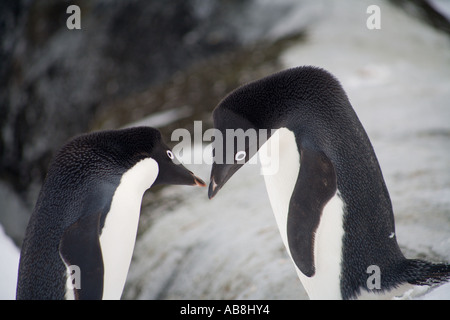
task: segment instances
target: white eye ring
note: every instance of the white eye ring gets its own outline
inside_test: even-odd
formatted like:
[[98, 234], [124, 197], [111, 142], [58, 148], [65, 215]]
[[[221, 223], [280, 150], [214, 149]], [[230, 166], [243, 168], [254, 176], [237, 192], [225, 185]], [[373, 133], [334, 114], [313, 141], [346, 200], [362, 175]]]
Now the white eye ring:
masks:
[[244, 151], [240, 151], [236, 153], [235, 158], [236, 161], [240, 161], [244, 160], [246, 156], [246, 152]]
[[171, 159], [174, 159], [174, 154], [169, 150], [166, 151], [168, 157]]

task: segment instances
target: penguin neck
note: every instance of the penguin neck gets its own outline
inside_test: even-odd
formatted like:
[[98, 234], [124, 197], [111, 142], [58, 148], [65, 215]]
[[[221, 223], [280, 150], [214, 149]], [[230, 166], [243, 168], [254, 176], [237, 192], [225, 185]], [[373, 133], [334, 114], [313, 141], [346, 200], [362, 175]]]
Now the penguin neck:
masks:
[[110, 209], [105, 219], [105, 223], [100, 236], [100, 243], [104, 266], [104, 278], [103, 299], [120, 299], [126, 280], [134, 249], [143, 194], [149, 189], [156, 179], [159, 171], [158, 165], [156, 161], [150, 158], [147, 158], [137, 163], [123, 175], [117, 188], [113, 196]]
[[[314, 238], [314, 262], [316, 273], [311, 277], [307, 277], [295, 266], [298, 275], [306, 291], [311, 299], [341, 299], [340, 282], [342, 251], [344, 205], [338, 192], [336, 192], [323, 209], [321, 219]], [[283, 242], [289, 255], [290, 251], [287, 237], [287, 221], [291, 197], [300, 171], [300, 154], [294, 133], [286, 128], [280, 128], [258, 151], [263, 165], [262, 169], [269, 198], [280, 233]]]

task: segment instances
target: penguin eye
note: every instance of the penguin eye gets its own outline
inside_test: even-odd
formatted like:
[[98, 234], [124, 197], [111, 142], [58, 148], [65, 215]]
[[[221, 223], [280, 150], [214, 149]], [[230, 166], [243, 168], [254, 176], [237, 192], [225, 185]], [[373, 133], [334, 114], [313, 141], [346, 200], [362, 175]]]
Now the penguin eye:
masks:
[[244, 151], [240, 151], [236, 153], [235, 158], [236, 161], [240, 161], [244, 160], [246, 156], [246, 152]]
[[169, 150], [166, 151], [168, 157], [171, 159], [174, 159], [174, 157], [173, 153]]

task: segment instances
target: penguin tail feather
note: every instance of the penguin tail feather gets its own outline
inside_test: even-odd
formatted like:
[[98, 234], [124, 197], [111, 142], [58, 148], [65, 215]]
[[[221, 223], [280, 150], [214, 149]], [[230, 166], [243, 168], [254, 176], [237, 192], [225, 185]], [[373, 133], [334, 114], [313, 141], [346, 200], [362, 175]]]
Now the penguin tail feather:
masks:
[[407, 278], [407, 282], [414, 285], [434, 285], [449, 281], [450, 281], [450, 264], [442, 263], [433, 263], [421, 260], [411, 259], [413, 260], [408, 260], [408, 267], [406, 272]]

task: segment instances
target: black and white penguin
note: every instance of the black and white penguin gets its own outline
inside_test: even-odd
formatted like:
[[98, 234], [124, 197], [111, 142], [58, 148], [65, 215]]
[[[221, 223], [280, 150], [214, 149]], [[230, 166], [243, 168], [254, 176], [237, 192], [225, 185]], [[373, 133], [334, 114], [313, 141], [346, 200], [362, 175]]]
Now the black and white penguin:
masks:
[[[221, 132], [221, 138], [212, 144], [215, 154], [208, 194], [210, 198], [214, 197], [235, 172], [259, 151], [263, 157], [260, 163], [277, 162], [278, 170], [264, 176], [267, 191], [283, 242], [294, 263], [301, 282], [311, 299], [387, 298], [405, 291], [415, 286], [439, 283], [450, 279], [450, 265], [406, 259], [397, 244], [391, 201], [375, 153], [367, 135], [338, 80], [324, 70], [314, 67], [299, 67], [280, 72], [238, 88], [223, 99], [213, 112], [214, 127]], [[252, 136], [247, 133], [244, 146], [227, 149], [227, 129], [244, 132], [266, 130], [270, 140], [247, 138]], [[274, 142], [271, 153], [264, 149], [270, 141]], [[223, 154], [223, 158], [217, 157], [217, 153]]]
[[16, 299], [120, 299], [125, 283], [134, 248], [142, 198], [145, 191], [155, 184], [173, 184], [206, 186], [204, 182], [180, 164], [175, 164], [173, 153], [163, 141], [159, 130], [148, 127], [138, 127], [120, 130], [101, 131], [79, 136], [65, 144], [53, 158], [28, 225], [21, 252]]

